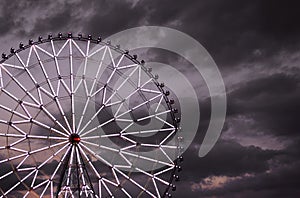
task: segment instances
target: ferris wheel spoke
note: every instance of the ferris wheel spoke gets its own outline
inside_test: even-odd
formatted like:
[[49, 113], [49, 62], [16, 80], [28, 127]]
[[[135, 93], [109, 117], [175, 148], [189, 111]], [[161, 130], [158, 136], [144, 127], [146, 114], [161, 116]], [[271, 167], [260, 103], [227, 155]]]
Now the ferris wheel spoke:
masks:
[[122, 54], [117, 64], [116, 65], [117, 70], [118, 69], [120, 64], [123, 60], [125, 56], [125, 54]]
[[158, 172], [153, 175], [156, 175], [154, 176], [161, 175], [174, 169], [174, 167], [169, 167], [165, 169]]
[[131, 64], [123, 66], [118, 66], [117, 69], [119, 70], [126, 69], [130, 68], [135, 67], [137, 66], [136, 62], [135, 64]]
[[[62, 107], [58, 98], [59, 97], [54, 97], [54, 100], [56, 103], [62, 117], [63, 117], [64, 121], [67, 126], [70, 132], [71, 130], [72, 132], [70, 125], [68, 121], [65, 113]], [[65, 128], [64, 130], [66, 130]]]
[[[159, 181], [166, 186], [170, 186], [171, 184], [171, 183], [164, 180], [158, 177], [159, 174], [152, 174], [145, 171], [140, 168], [135, 167], [136, 170], [141, 173], [147, 176], [147, 177], [151, 178], [152, 181], [156, 192], [157, 193], [157, 197], [161, 197], [159, 191], [159, 189], [157, 185], [156, 180]], [[144, 187], [142, 186], [138, 183], [133, 180], [131, 180], [131, 178], [123, 173], [122, 171], [116, 168], [116, 172], [117, 171], [124, 176], [124, 177], [132, 182], [138, 187], [144, 190]], [[175, 167], [173, 166], [167, 169], [168, 171], [173, 169]], [[152, 196], [153, 196], [153, 193], [149, 191], [147, 193]], [[155, 195], [154, 197], [156, 197]]]
[[[56, 97], [55, 96], [54, 94], [56, 93], [51, 93], [44, 88], [43, 87], [39, 87], [38, 90], [40, 93], [41, 95], [41, 92], [45, 93], [48, 97], [52, 99]], [[43, 103], [42, 101], [41, 103]]]
[[20, 83], [6, 68], [2, 65], [0, 65], [0, 67], [1, 67], [3, 71], [5, 71], [8, 76], [15, 82], [18, 87], [22, 89], [22, 91], [30, 97], [30, 100], [31, 98], [33, 102], [34, 101], [37, 105], [41, 105], [40, 104], [36, 98]]
[[120, 184], [120, 182], [118, 177], [115, 171], [115, 169], [113, 166], [111, 169], [114, 177], [117, 183], [116, 184], [118, 187]]
[[[99, 89], [93, 94], [91, 94], [94, 86], [96, 82], [97, 78], [98, 77], [95, 77], [93, 81], [93, 84], [91, 89], [90, 90], [89, 92], [88, 87], [85, 79], [81, 79], [76, 88], [74, 92], [76, 93], [78, 88], [79, 88], [80, 84], [84, 83], [83, 84], [83, 88], [84, 87], [86, 93], [87, 99], [85, 103], [83, 111], [80, 118], [79, 122], [77, 126], [77, 130], [76, 133], [78, 133], [78, 129], [79, 130], [83, 120], [85, 114], [89, 103], [91, 98], [95, 96], [98, 92], [102, 91], [104, 87], [102, 87]], [[96, 76], [97, 76], [99, 72], [99, 71], [102, 64], [102, 60], [100, 64], [100, 65], [96, 74]], [[106, 49], [105, 50], [106, 52]]]
[[[21, 64], [24, 68], [24, 69], [34, 85], [35, 85], [39, 84], [37, 82], [31, 73], [28, 69], [28, 65], [31, 55], [32, 51], [32, 47], [30, 47], [30, 49], [26, 64], [26, 66], [20, 57], [18, 53], [15, 53], [15, 55]], [[29, 96], [30, 96], [32, 100], [33, 98], [36, 100], [38, 99], [36, 99], [30, 94]], [[41, 104], [41, 103], [37, 101], [37, 104]], [[24, 87], [24, 91], [26, 90]], [[21, 89], [23, 87], [22, 85]], [[18, 84], [17, 81], [16, 83]], [[30, 93], [29, 91], [28, 93]]]
[[86, 184], [86, 180], [84, 176], [84, 172], [82, 167], [83, 165], [82, 161], [81, 163], [81, 158], [77, 147], [75, 147], [76, 158], [77, 158], [79, 166], [80, 174], [80, 175], [82, 179], [82, 180], [84, 186], [88, 185]]
[[115, 119], [116, 118], [112, 118], [103, 123], [89, 130], [82, 134], [81, 135], [82, 137], [87, 135], [104, 126], [114, 121]]
[[140, 121], [155, 117], [161, 115], [166, 114], [171, 112], [171, 110], [167, 110], [162, 112], [157, 113], [147, 116], [137, 119], [137, 121]]
[[25, 112], [27, 116], [31, 117], [31, 116], [29, 112], [25, 106], [24, 104], [28, 104], [30, 106], [34, 106], [36, 105], [29, 102], [26, 102], [19, 99], [13, 94], [5, 89], [6, 88], [3, 88], [0, 90], [8, 96], [15, 101], [15, 102], [20, 104], [22, 108]]
[[103, 104], [105, 105], [105, 100], [107, 91], [107, 87], [105, 86], [103, 90], [102, 103]]
[[160, 121], [173, 128], [175, 128], [173, 124], [172, 126], [172, 124], [157, 116], [155, 118]]
[[[24, 119], [24, 120], [28, 120], [31, 118], [26, 116], [27, 115], [23, 115], [23, 114], [9, 108], [5, 106], [0, 104], [0, 108], [14, 115], [16, 115]], [[1, 123], [9, 124], [11, 121], [7, 121], [1, 120]]]
[[92, 163], [91, 161], [86, 154], [83, 149], [83, 147], [82, 149], [80, 143], [78, 146], [79, 150], [82, 154], [90, 167], [91, 167], [93, 171], [96, 175], [99, 180], [102, 179], [102, 178], [95, 167]]
[[101, 182], [108, 194], [112, 197], [113, 197], [113, 195], [111, 191], [106, 184], [104, 180], [104, 177], [103, 179], [102, 177]]
[[139, 86], [131, 93], [124, 99], [127, 100], [133, 95], [139, 91], [145, 86], [151, 82], [152, 81], [154, 80], [151, 78], [149, 79], [143, 84]]
[[54, 55], [47, 51], [41, 47], [37, 45], [34, 45], [34, 47], [38, 49], [42, 52], [49, 56], [49, 57], [54, 58]]
[[13, 68], [13, 69], [24, 70], [24, 67], [23, 66], [19, 66], [14, 64], [15, 65], [11, 64], [3, 63], [0, 65], [4, 65], [2, 66]]
[[71, 117], [72, 127], [72, 132], [75, 132], [75, 119], [76, 121], [75, 114], [75, 104], [74, 99], [75, 101], [74, 96], [74, 80], [73, 61], [73, 57], [72, 44], [73, 43], [69, 42], [69, 56], [70, 72], [70, 81], [71, 97], [71, 113], [72, 119]]
[[30, 187], [30, 188], [34, 188], [33, 187], [37, 178], [38, 172], [39, 174], [39, 170], [38, 169], [34, 169], [35, 173], [32, 180]]
[[162, 147], [159, 147], [159, 148], [164, 155], [169, 161], [169, 162], [173, 164], [173, 161], [168, 154], [164, 151]]
[[106, 51], [107, 46], [105, 45], [101, 47], [96, 50], [88, 55], [88, 58], [90, 58], [96, 54], [97, 53], [103, 50], [104, 48]]
[[124, 122], [128, 122], [132, 123], [135, 122], [131, 119], [126, 119], [116, 118], [115, 121]]
[[86, 47], [86, 52], [84, 56], [85, 57], [84, 72], [83, 74], [85, 75], [86, 73], [88, 58], [89, 51], [90, 45], [90, 40], [88, 40], [86, 44], [87, 44]]
[[[110, 48], [108, 47], [109, 56], [113, 65], [113, 68], [116, 68], [116, 66], [112, 53]], [[115, 72], [114, 70], [113, 74]]]
[[105, 150], [114, 152], [119, 153], [119, 149], [115, 149], [107, 146], [101, 145], [86, 141], [83, 140], [82, 143], [84, 143], [88, 145], [103, 149]]
[[51, 40], [50, 43], [51, 43], [52, 53], [54, 58], [56, 69], [58, 75], [60, 75], [60, 70], [58, 64], [57, 58], [57, 54], [55, 48], [55, 46], [53, 40]]
[[154, 112], [156, 113], [161, 105], [162, 101], [164, 98], [164, 96], [162, 95], [158, 103]]
[[108, 179], [104, 178], [102, 180], [107, 183], [113, 185], [115, 187], [119, 186], [118, 185], [118, 184]]
[[109, 84], [111, 80], [117, 69], [114, 67], [114, 68], [107, 81], [106, 80], [106, 84]]
[[95, 194], [94, 189], [93, 191], [93, 186], [89, 175], [86, 169], [84, 169], [85, 167], [85, 165], [80, 154], [79, 148], [77, 147], [75, 147], [76, 154], [78, 162], [80, 168], [78, 169], [80, 169], [80, 173], [82, 180], [83, 185], [82, 188], [84, 189], [84, 193], [85, 193], [87, 197], [89, 193]]
[[41, 152], [49, 149], [52, 148], [59, 146], [63, 145], [61, 144], [65, 144], [69, 141], [65, 141], [61, 142], [58, 143], [54, 144], [53, 144], [49, 146], [43, 147], [38, 149], [32, 150], [26, 153], [30, 154], [33, 154]]
[[73, 39], [72, 42], [77, 49], [81, 54], [84, 58], [86, 55], [78, 45]]
[[21, 184], [23, 183], [21, 182], [23, 182], [35, 172], [35, 170], [33, 170], [33, 171], [27, 174], [23, 179], [19, 181], [8, 190], [3, 194], [5, 196], [15, 189], [16, 188]]
[[14, 173], [13, 171], [10, 171], [0, 176], [0, 180], [1, 180], [5, 178]]
[[68, 143], [65, 142], [65, 145], [62, 147], [49, 157], [42, 163], [38, 166], [38, 169], [42, 168], [44, 165], [55, 157], [61, 152], [68, 146]]
[[7, 159], [0, 160], [0, 164], [7, 162], [11, 162], [10, 161], [18, 159], [23, 157], [29, 154], [25, 153], [22, 153], [24, 154], [17, 155], [13, 157], [5, 158]]
[[114, 117], [116, 117], [119, 113], [125, 102], [122, 102], [119, 106], [114, 114]]
[[59, 137], [51, 136], [35, 135], [25, 134], [21, 135], [21, 134], [0, 133], [0, 137], [4, 137], [23, 138], [33, 139], [44, 140], [68, 140], [68, 138], [66, 137]]
[[[56, 95], [55, 94], [53, 86], [50, 80], [46, 70], [42, 61], [41, 60], [40, 56], [36, 49], [37, 48], [41, 50], [41, 48], [39, 46], [35, 45], [33, 47], [36, 57], [38, 60], [40, 67], [42, 70], [42, 72], [45, 78], [50, 89], [52, 94], [50, 95], [52, 96]], [[52, 54], [51, 57], [53, 58]]]
[[30, 156], [31, 155], [26, 155], [16, 167], [16, 169], [19, 169]]
[[27, 135], [27, 138], [32, 139], [46, 140], [44, 139], [53, 140], [63, 140], [65, 141], [69, 139], [66, 137], [62, 137], [48, 136], [34, 135]]
[[130, 135], [144, 134], [148, 134], [162, 132], [166, 132], [175, 130], [175, 128], [164, 128], [162, 129], [157, 129], [147, 130], [133, 131], [129, 131], [125, 132], [122, 134], [123, 136]]
[[91, 142], [85, 141], [83, 138], [81, 142], [91, 146], [98, 147], [100, 147], [99, 144], [98, 144]]
[[48, 179], [46, 180], [45, 180], [42, 182], [32, 187], [33, 191], [34, 190], [48, 183], [49, 183], [49, 179]]
[[154, 179], [159, 181], [165, 185], [169, 186], [170, 184], [170, 183], [160, 178], [155, 175], [149, 173], [145, 171], [140, 168], [136, 168], [138, 167], [134, 168], [139, 172], [149, 177], [150, 178]]
[[110, 103], [107, 103], [106, 102], [105, 107], [110, 107], [115, 105], [122, 104], [124, 101], [124, 99], [122, 100]]
[[66, 40], [62, 46], [56, 54], [56, 56], [59, 56], [64, 49], [70, 41], [70, 39], [69, 39], [67, 40]]
[[160, 94], [162, 92], [158, 91], [149, 89], [141, 88], [140, 90], [145, 92], [157, 94]]
[[127, 81], [131, 78], [138, 68], [138, 67], [134, 68], [133, 70], [124, 80], [119, 86], [112, 94], [104, 103], [105, 104], [113, 98], [117, 93], [124, 85], [126, 82], [127, 84]]
[[[47, 189], [51, 183], [52, 182], [48, 180], [46, 186], [42, 192], [40, 197], [43, 197]], [[51, 187], [51, 186], [50, 185], [50, 187]]]
[[161, 96], [163, 94], [159, 94], [155, 96], [147, 100], [146, 100], [143, 102], [135, 106], [124, 112], [123, 112], [120, 114], [114, 117], [118, 118], [125, 115], [126, 114], [127, 114], [131, 112], [136, 109], [137, 109], [142, 106], [149, 103], [154, 100]]
[[134, 122], [133, 121], [131, 122], [118, 133], [121, 134], [122, 134], [129, 128], [133, 125], [134, 125]]
[[66, 83], [63, 78], [59, 79], [60, 83], [61, 82], [62, 87], [66, 90], [69, 95], [71, 94], [71, 90], [70, 89]]
[[90, 98], [95, 97], [95, 95], [102, 91], [104, 88], [104, 86], [103, 86], [98, 89], [92, 94], [90, 94]]
[[85, 91], [85, 94], [88, 98], [89, 94], [88, 96], [89, 92], [88, 94], [89, 91], [88, 90], [87, 80], [85, 79], [83, 79], [82, 83], [83, 81], [83, 87]]
[[70, 133], [57, 119], [43, 106], [41, 106], [41, 108], [51, 120], [59, 126], [65, 133], [70, 135]]
[[[111, 95], [107, 100], [105, 100], [106, 96], [106, 89], [108, 88], [104, 87], [103, 99], [102, 103], [105, 105], [107, 105], [108, 101], [109, 101], [118, 93], [119, 89], [123, 87], [126, 82], [131, 78], [134, 73], [138, 68], [137, 66], [127, 77], [119, 86], [118, 88], [114, 90], [114, 91]], [[116, 69], [117, 68], [115, 68], [112, 73], [108, 80], [107, 79], [106, 85], [108, 84], [112, 76], [112, 74], [114, 74]], [[122, 103], [124, 101], [123, 99]]]
[[136, 145], [138, 144], [139, 143], [135, 141], [130, 138], [127, 137], [122, 135], [121, 133], [120, 138], [122, 138], [124, 140], [129, 142], [135, 145]]
[[72, 145], [70, 157], [68, 164], [69, 162], [69, 166], [67, 171], [68, 171], [67, 175], [67, 179], [66, 186], [69, 186], [70, 184], [70, 179], [72, 168], [73, 162], [74, 158], [73, 160], [74, 156], [74, 151], [75, 147], [73, 146]]
[[81, 78], [75, 87], [74, 92], [74, 93], [78, 93], [76, 92], [78, 91], [80, 86], [82, 85], [83, 81], [83, 79]]
[[27, 135], [26, 132], [25, 132], [15, 125], [15, 123], [11, 122], [7, 124], [9, 125], [16, 130], [16, 131], [25, 136]]
[[162, 162], [164, 161], [159, 160], [144, 156], [140, 154], [137, 154], [125, 151], [121, 150], [123, 151], [119, 151], [122, 153], [128, 156], [130, 156], [134, 157], [138, 159], [144, 160], [150, 162], [156, 163], [166, 166], [173, 167], [174, 165], [174, 163]]
[[20, 143], [24, 142], [27, 138], [25, 137], [22, 138], [10, 144], [9, 146], [12, 147]]
[[[0, 64], [0, 90], [1, 89], [4, 87], [3, 82], [3, 78], [2, 69], [1, 69], [3, 66], [4, 65]], [[1, 189], [0, 188], [0, 190], [1, 190]]]
[[106, 56], [107, 49], [108, 47], [106, 46], [101, 47], [99, 50], [103, 50], [104, 48], [104, 51], [99, 64], [97, 68], [97, 71], [93, 80], [92, 85], [90, 90], [90, 94], [92, 98], [94, 96], [98, 93], [98, 89], [95, 93], [92, 94], [94, 88], [98, 79], [99, 74], [102, 67], [102, 65], [104, 60], [105, 54]]
[[[169, 138], [170, 140], [170, 137], [176, 133], [176, 130], [174, 130], [168, 134], [160, 143], [160, 145], [163, 145]], [[166, 148], [167, 146], [171, 148], [173, 146], [169, 145], [164, 145]]]
[[151, 179], [155, 188], [158, 198], [161, 198], [160, 194], [159, 189], [156, 182], [154, 178]]
[[51, 175], [50, 180], [51, 181], [53, 180], [57, 173], [63, 163], [69, 152], [72, 146], [73, 145], [66, 145], [69, 146], [64, 154], [61, 158], [59, 162], [58, 163], [57, 167], [56, 168]]
[[152, 197], [156, 197], [155, 195], [141, 185], [137, 182], [121, 171], [122, 170], [116, 169], [117, 172], [122, 175], [122, 176], [128, 180], [143, 191], [145, 192]]
[[[80, 152], [84, 157], [88, 164], [91, 168], [95, 174], [98, 180], [98, 185], [99, 197], [102, 197], [102, 190], [101, 186], [103, 185], [105, 189], [110, 196], [112, 196], [112, 193], [111, 192], [105, 183], [99, 172], [97, 170], [90, 159], [89, 159], [87, 155], [83, 149], [82, 147], [81, 149], [81, 144], [79, 144], [78, 147]], [[94, 155], [92, 152], [91, 154], [94, 156]]]
[[138, 69], [138, 82], [137, 87], [140, 87], [141, 85], [141, 67], [139, 64]]
[[27, 154], [29, 152], [23, 149], [17, 148], [13, 146], [9, 146], [9, 150], [16, 151], [18, 152]]
[[95, 152], [91, 150], [91, 149], [84, 145], [85, 144], [80, 143], [79, 146], [81, 146], [86, 150], [92, 155], [96, 158], [103, 162], [105, 164], [110, 167], [112, 167], [112, 164], [110, 163]]
[[[89, 125], [98, 115], [102, 110], [105, 106], [103, 104], [97, 111], [89, 120], [84, 126], [78, 133], [79, 134], [81, 134]], [[81, 135], [84, 136], [84, 135], [85, 134]]]
[[29, 73], [28, 66], [29, 62], [32, 52], [32, 47], [30, 47], [29, 54], [25, 65], [24, 63], [20, 57], [18, 53], [15, 53], [15, 55], [21, 64], [24, 68], [24, 69], [32, 81], [36, 86], [37, 82], [30, 72]]
[[28, 121], [31, 122], [35, 124], [36, 124], [36, 125], [49, 130], [55, 133], [61, 135], [59, 136], [70, 137], [65, 133], [61, 132], [61, 131], [47, 125], [43, 123], [39, 122], [39, 121], [32, 118]]
[[11, 123], [15, 123], [20, 122], [18, 123], [26, 122], [27, 119], [30, 119], [32, 117], [30, 113], [26, 107], [25, 105], [31, 106], [34, 107], [38, 107], [37, 105], [27, 102], [20, 100], [15, 96], [6, 90], [4, 89], [2, 89], [2, 92], [6, 94], [11, 98], [16, 101], [16, 102], [20, 104], [20, 105], [24, 111], [26, 115], [22, 115], [24, 114], [18, 112], [15, 110], [9, 109], [9, 108], [5, 106], [0, 104], [0, 108], [1, 108], [15, 115], [17, 115], [26, 120], [19, 121], [14, 121]]
[[88, 97], [85, 104], [84, 108], [81, 115], [77, 126], [77, 130], [76, 133], [80, 133], [77, 131], [80, 129], [82, 122], [84, 118], [84, 116], [88, 107], [89, 101], [90, 101], [90, 97]]

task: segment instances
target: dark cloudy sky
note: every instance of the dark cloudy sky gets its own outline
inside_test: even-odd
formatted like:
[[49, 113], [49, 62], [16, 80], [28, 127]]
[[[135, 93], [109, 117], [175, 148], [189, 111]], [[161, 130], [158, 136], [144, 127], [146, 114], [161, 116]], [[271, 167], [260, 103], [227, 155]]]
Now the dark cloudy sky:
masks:
[[[225, 82], [228, 96], [228, 108], [226, 122], [220, 139], [212, 151], [205, 158], [198, 158], [197, 154], [201, 140], [201, 130], [193, 143], [184, 155], [185, 159], [180, 181], [173, 197], [189, 197], [193, 198], [206, 197], [300, 197], [300, 122], [299, 118], [300, 110], [300, 65], [300, 19], [299, 14], [300, 2], [296, 0], [192, 0], [109, 0], [103, 0], [35, 1], [1, 0], [0, 9], [0, 49], [8, 54], [10, 47], [17, 47], [20, 41], [26, 42], [30, 38], [36, 38], [40, 35], [46, 35], [51, 32], [81, 32], [105, 37], [125, 29], [142, 25], [157, 25], [175, 28], [190, 35], [196, 39], [207, 49], [218, 65]], [[204, 102], [200, 105], [205, 110], [209, 103]], [[204, 116], [201, 127], [205, 129], [205, 111]]]

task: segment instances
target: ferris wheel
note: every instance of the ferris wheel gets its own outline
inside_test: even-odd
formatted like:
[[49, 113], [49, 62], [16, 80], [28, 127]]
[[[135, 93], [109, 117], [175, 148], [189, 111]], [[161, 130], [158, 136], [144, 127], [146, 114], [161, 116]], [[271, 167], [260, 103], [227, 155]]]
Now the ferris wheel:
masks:
[[180, 180], [176, 173], [181, 170], [180, 161], [182, 162], [179, 131], [180, 115], [180, 109], [175, 108], [173, 99], [169, 99], [170, 91], [164, 89], [164, 84], [158, 82], [158, 76], [151, 73], [151, 68], [147, 68], [144, 61], [138, 61], [136, 55], [130, 55], [128, 50], [123, 50], [107, 41], [102, 41], [100, 37], [95, 39], [91, 35], [85, 36], [60, 33], [56, 36], [49, 35], [45, 38], [39, 37], [37, 41], [29, 40], [27, 46], [20, 42], [19, 49], [12, 49], [9, 55], [3, 54], [0, 63], [0, 197], [111, 197], [171, 197], [170, 190], [176, 190], [173, 180]]

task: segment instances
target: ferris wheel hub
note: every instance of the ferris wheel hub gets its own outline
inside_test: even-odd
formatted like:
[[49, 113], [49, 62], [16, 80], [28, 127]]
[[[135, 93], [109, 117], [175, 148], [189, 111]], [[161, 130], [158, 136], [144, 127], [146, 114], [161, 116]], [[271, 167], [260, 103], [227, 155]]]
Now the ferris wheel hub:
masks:
[[72, 144], [78, 144], [79, 143], [81, 139], [79, 135], [75, 133], [72, 133], [69, 137], [69, 142]]

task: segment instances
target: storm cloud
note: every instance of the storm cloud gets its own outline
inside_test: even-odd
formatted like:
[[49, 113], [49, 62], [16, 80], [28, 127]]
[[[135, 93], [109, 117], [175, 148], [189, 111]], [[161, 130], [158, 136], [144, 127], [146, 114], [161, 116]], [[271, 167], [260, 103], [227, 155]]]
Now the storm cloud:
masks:
[[[300, 193], [299, 189], [300, 141], [299, 127], [300, 99], [300, 87], [299, 83], [300, 73], [300, 36], [300, 21], [299, 12], [300, 2], [296, 0], [281, 1], [277, 0], [229, 0], [225, 1], [217, 0], [159, 1], [131, 0], [121, 1], [96, 0], [90, 1], [79, 0], [61, 1], [10, 1], [6, 0], [1, 2], [0, 9], [0, 39], [2, 51], [8, 53], [9, 47], [17, 47], [20, 41], [26, 42], [31, 38], [36, 38], [40, 35], [45, 36], [49, 33], [68, 32], [89, 34], [105, 37], [125, 29], [143, 25], [160, 25], [174, 28], [184, 32], [197, 39], [210, 53], [218, 65], [225, 82], [228, 98], [228, 108], [226, 122], [220, 139], [211, 152], [203, 158], [198, 158], [198, 149], [201, 144], [210, 114], [210, 105], [209, 96], [203, 97], [200, 103], [202, 114], [199, 131], [194, 141], [184, 155], [183, 171], [180, 173], [181, 181], [177, 183], [177, 191], [172, 194], [176, 197], [298, 197]], [[154, 52], [151, 60], [155, 60], [168, 63], [177, 62], [182, 71], [186, 71], [188, 63], [177, 58], [173, 55], [165, 54], [159, 50]], [[186, 74], [194, 82], [199, 82], [200, 77]], [[204, 87], [203, 92], [199, 89], [197, 94], [206, 93], [208, 88]]]

